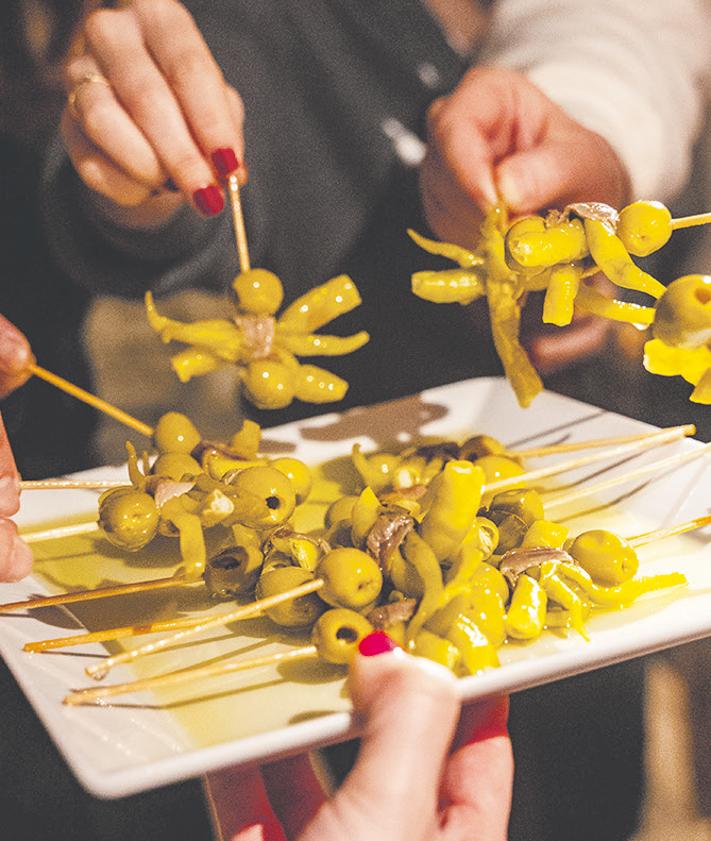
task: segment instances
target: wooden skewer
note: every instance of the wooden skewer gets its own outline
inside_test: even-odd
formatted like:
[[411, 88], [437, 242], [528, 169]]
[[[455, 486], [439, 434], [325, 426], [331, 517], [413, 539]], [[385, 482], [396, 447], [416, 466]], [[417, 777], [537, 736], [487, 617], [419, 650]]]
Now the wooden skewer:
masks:
[[510, 451], [505, 451], [502, 455], [515, 458], [529, 458], [576, 451], [586, 449], [600, 448], [625, 444], [656, 437], [661, 433], [676, 431], [685, 436], [691, 436], [695, 434], [697, 428], [692, 423], [634, 435], [613, 437], [574, 442]]
[[231, 174], [228, 179], [228, 192], [231, 204], [233, 224], [241, 274], [249, 271], [251, 267], [243, 212], [240, 189], [238, 179], [236, 174]]
[[673, 469], [708, 454], [711, 449], [711, 442], [699, 448], [684, 454], [678, 454], [659, 461], [652, 462], [634, 470], [611, 478], [598, 483], [552, 494], [543, 501], [546, 511], [559, 505], [563, 505], [586, 496], [597, 494], [620, 485], [649, 475], [667, 468]]
[[[659, 431], [648, 435], [642, 439], [636, 439], [632, 442], [618, 446], [612, 449], [573, 459], [486, 485], [483, 489], [484, 493], [496, 492], [507, 488], [516, 487], [609, 458], [638, 452], [653, 446], [671, 441], [691, 433], [693, 426], [688, 425]], [[52, 529], [44, 532], [31, 533], [23, 537], [28, 542], [59, 538], [70, 535], [88, 533], [100, 530], [96, 522]], [[103, 593], [99, 590], [88, 590], [83, 593], [68, 594], [67, 603], [106, 597], [120, 594], [120, 588], [112, 588], [111, 592]], [[44, 605], [44, 599], [35, 599], [20, 603], [14, 603], [10, 607], [0, 605], [0, 609], [31, 609]], [[141, 582], [134, 582], [126, 592], [140, 592]], [[62, 603], [62, 595], [52, 596], [54, 606]], [[145, 582], [149, 590], [154, 586], [152, 582]], [[557, 499], [553, 498], [552, 503], [556, 503]]]
[[[237, 610], [233, 613], [214, 618], [207, 623], [183, 630], [157, 641], [109, 658], [102, 663], [87, 668], [87, 674], [96, 679], [102, 679], [114, 665], [127, 662], [143, 656], [151, 654], [211, 627], [227, 624], [254, 615], [251, 611], [262, 612], [266, 599]], [[672, 433], [666, 432], [660, 433], [654, 439], [648, 438], [630, 445], [624, 445], [616, 448], [610, 453], [600, 453], [566, 462], [566, 470], [600, 460], [601, 456], [619, 455], [636, 451], [681, 436], [676, 429]], [[513, 485], [511, 480], [505, 480], [485, 486], [485, 492], [503, 487], [520, 486], [522, 477], [513, 477]], [[297, 587], [279, 595], [279, 603], [302, 594]], [[529, 479], [552, 475], [550, 467], [524, 475]], [[314, 587], [307, 592], [314, 592], [325, 583], [319, 578], [302, 587]], [[681, 463], [689, 457], [677, 456], [671, 457], [675, 465]], [[647, 471], [660, 469], [660, 463], [646, 466]], [[694, 458], [701, 454], [703, 448], [693, 453]], [[562, 465], [552, 467], [554, 472], [556, 467], [560, 469]], [[622, 481], [620, 477], [616, 477], [617, 482]], [[634, 472], [639, 476], [639, 471]]]
[[48, 479], [44, 480], [25, 480], [20, 482], [20, 491], [35, 490], [62, 489], [70, 490], [78, 489], [97, 490], [127, 486], [127, 480], [75, 480]]
[[71, 593], [66, 593], [43, 597], [0, 605], [0, 613], [9, 612], [25, 608], [37, 608], [77, 603], [120, 595], [193, 585], [198, 583], [202, 584], [202, 578], [195, 581], [189, 581], [181, 577], [170, 577], [106, 587], [98, 588]]
[[[105, 642], [129, 637], [195, 627], [205, 621], [200, 618], [185, 618], [157, 622], [146, 625], [118, 627], [60, 638], [54, 638], [25, 644], [24, 651], [39, 653], [56, 649], [100, 642]], [[636, 548], [667, 538], [711, 525], [711, 515], [704, 515], [682, 523], [627, 538], [628, 543]], [[4, 609], [0, 605], [0, 612]]]
[[33, 543], [91, 533], [99, 531], [99, 524], [95, 521], [62, 526], [37, 532], [22, 533], [20, 535], [25, 543]]
[[711, 524], [711, 515], [703, 515], [683, 523], [668, 527], [658, 529], [629, 538], [627, 542], [635, 548], [647, 545], [658, 540], [664, 539], [686, 533], [706, 526]]
[[147, 437], [152, 437], [154, 432], [153, 428], [115, 406], [38, 365], [34, 364], [29, 367], [31, 373], [63, 391], [95, 408], [134, 430]]
[[100, 663], [86, 668], [87, 675], [100, 681], [114, 666], [134, 661], [138, 658], [158, 652], [178, 642], [212, 628], [219, 627], [259, 615], [269, 608], [290, 600], [318, 591], [324, 584], [323, 579], [314, 579], [290, 590], [248, 604], [228, 613], [206, 619], [194, 626], [190, 627], [158, 640], [108, 658]]
[[618, 456], [631, 455], [649, 448], [674, 441], [683, 437], [688, 434], [683, 426], [667, 430], [661, 430], [641, 440], [618, 446], [606, 451], [580, 457], [490, 483], [482, 490], [486, 494], [511, 488], [521, 487], [523, 483], [527, 484], [604, 460]]
[[181, 685], [205, 678], [229, 674], [258, 667], [271, 665], [309, 657], [317, 656], [317, 649], [315, 645], [309, 645], [285, 652], [278, 652], [260, 657], [232, 662], [214, 664], [207, 666], [170, 673], [165, 675], [142, 679], [131, 682], [101, 687], [92, 687], [72, 692], [62, 702], [67, 705], [79, 705], [90, 704], [100, 699], [161, 687]]
[[[647, 439], [653, 439], [664, 433], [678, 432], [680, 436], [690, 436], [696, 433], [696, 427], [692, 424], [686, 424], [655, 431], [632, 435], [578, 441], [519, 450], [504, 451], [501, 455], [511, 458], [521, 458], [540, 457], [589, 449], [597, 449], [641, 441]], [[20, 490], [37, 490], [60, 489], [74, 490], [78, 489], [99, 490], [126, 486], [126, 480], [82, 480], [60, 479], [46, 479], [20, 481]]]
[[671, 220], [670, 226], [672, 230], [677, 230], [711, 223], [711, 212], [703, 213], [676, 218]]
[[[235, 662], [214, 664], [106, 687], [93, 687], [73, 692], [64, 699], [64, 703], [70, 705], [88, 704], [101, 699], [161, 687], [175, 686], [193, 682], [198, 679], [213, 677], [296, 659], [317, 656], [318, 652], [316, 645], [308, 645], [298, 649]], [[711, 515], [705, 515], [677, 525], [645, 533], [628, 539], [629, 543], [635, 547], [646, 545], [654, 541], [678, 535], [711, 524]], [[175, 635], [176, 642], [180, 635]]]
[[61, 648], [71, 647], [93, 643], [106, 642], [136, 636], [173, 631], [186, 628], [192, 628], [204, 621], [203, 617], [187, 617], [160, 621], [144, 625], [133, 625], [110, 628], [104, 630], [79, 634], [60, 638], [53, 638], [24, 644], [23, 650], [32, 653], [40, 653]]

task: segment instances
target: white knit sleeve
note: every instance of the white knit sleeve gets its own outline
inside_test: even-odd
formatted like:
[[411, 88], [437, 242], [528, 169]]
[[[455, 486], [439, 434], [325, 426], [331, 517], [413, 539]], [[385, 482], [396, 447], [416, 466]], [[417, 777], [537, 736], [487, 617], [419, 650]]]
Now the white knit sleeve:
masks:
[[482, 62], [521, 70], [571, 117], [602, 136], [613, 146], [629, 173], [635, 198], [667, 200], [679, 192], [689, 175], [691, 151], [699, 126], [702, 107], [702, 85], [711, 57], [711, 15], [702, 0], [498, 0]]

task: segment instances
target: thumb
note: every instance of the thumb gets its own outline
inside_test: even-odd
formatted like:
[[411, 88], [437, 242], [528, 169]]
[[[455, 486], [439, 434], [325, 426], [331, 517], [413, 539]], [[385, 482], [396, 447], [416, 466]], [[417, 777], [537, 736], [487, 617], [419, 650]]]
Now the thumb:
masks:
[[[381, 837], [396, 841], [414, 841], [435, 836], [437, 829], [438, 799], [443, 766], [458, 718], [460, 706], [456, 681], [448, 670], [427, 660], [409, 656], [398, 648], [373, 656], [357, 655], [351, 667], [350, 688], [356, 713], [363, 720], [364, 726], [358, 761], [340, 789], [321, 815], [328, 823], [320, 828], [329, 830], [329, 837], [346, 837], [353, 841]], [[362, 642], [366, 643], [376, 636], [389, 641], [386, 635], [377, 632]], [[369, 647], [361, 643], [361, 652]]]
[[496, 169], [495, 176], [499, 193], [511, 211], [516, 214], [524, 214], [551, 206], [557, 206], [573, 196], [574, 191], [580, 187], [580, 158], [567, 145], [554, 141], [547, 141], [538, 147], [515, 154], [503, 161]]

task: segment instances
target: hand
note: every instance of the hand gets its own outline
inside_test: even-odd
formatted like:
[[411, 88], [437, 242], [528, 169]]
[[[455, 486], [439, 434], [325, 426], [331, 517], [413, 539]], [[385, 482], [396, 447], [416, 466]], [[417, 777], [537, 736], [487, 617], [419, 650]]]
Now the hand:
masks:
[[[628, 198], [629, 183], [627, 174], [613, 149], [602, 137], [575, 122], [520, 73], [502, 68], [481, 68], [470, 71], [450, 96], [436, 101], [429, 111], [429, 148], [421, 170], [420, 182], [423, 205], [429, 224], [441, 239], [469, 246], [475, 241], [483, 213], [502, 197], [513, 215], [521, 215], [551, 208], [560, 208], [573, 201], [601, 201], [620, 208]], [[584, 317], [568, 327], [529, 338], [528, 347], [535, 365], [544, 373], [550, 373], [600, 349], [607, 339], [609, 325], [596, 317]]]
[[70, 60], [65, 71], [69, 100], [61, 121], [62, 136], [73, 164], [86, 185], [120, 207], [134, 209], [123, 213], [124, 223], [140, 227], [158, 223], [176, 211], [186, 196], [205, 216], [215, 215], [225, 204], [217, 179], [238, 170], [241, 179], [246, 171], [239, 166], [243, 153], [243, 108], [238, 93], [228, 85], [187, 9], [175, 0], [136, 0], [120, 9], [98, 9], [88, 16], [83, 27], [84, 52]]
[[[32, 556], [29, 548], [18, 538], [16, 525], [8, 518], [16, 514], [19, 507], [19, 478], [9, 442], [0, 415], [0, 581], [19, 580], [29, 573], [32, 562]], [[4, 397], [25, 382], [30, 375], [27, 370], [33, 359], [27, 339], [8, 321], [0, 315], [0, 397]]]
[[620, 208], [629, 193], [628, 176], [612, 147], [601, 136], [576, 123], [522, 74], [503, 68], [483, 67], [468, 72], [451, 95], [433, 102], [428, 115], [429, 148], [421, 169], [420, 184], [423, 205], [429, 224], [441, 239], [470, 247], [476, 238], [483, 213], [501, 198], [514, 216], [562, 206], [575, 201], [601, 201]]
[[336, 794], [327, 801], [306, 755], [282, 761], [261, 769], [229, 770], [208, 777], [224, 837], [230, 841], [283, 841], [287, 838], [302, 841], [372, 841], [378, 837], [396, 841], [502, 841], [506, 838], [513, 772], [511, 749], [506, 729], [507, 700], [487, 701], [461, 710], [456, 679], [442, 667], [398, 650], [373, 657], [357, 656], [351, 669], [350, 688], [356, 713], [362, 719], [363, 737], [357, 763]]

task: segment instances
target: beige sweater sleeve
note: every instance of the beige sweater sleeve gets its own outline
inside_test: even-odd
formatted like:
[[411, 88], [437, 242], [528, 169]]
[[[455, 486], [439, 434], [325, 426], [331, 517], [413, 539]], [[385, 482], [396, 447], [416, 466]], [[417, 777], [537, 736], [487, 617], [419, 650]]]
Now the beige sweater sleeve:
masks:
[[515, 0], [501, 0], [497, 4], [482, 61], [519, 69], [581, 124], [607, 138], [629, 171], [634, 197], [667, 201], [681, 190], [689, 174], [692, 148], [699, 128], [703, 104], [702, 85], [711, 57], [711, 12], [702, 0]]

